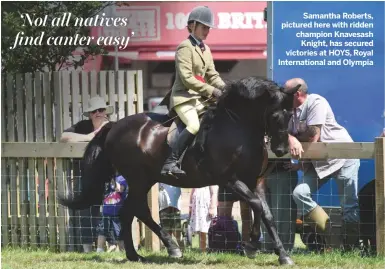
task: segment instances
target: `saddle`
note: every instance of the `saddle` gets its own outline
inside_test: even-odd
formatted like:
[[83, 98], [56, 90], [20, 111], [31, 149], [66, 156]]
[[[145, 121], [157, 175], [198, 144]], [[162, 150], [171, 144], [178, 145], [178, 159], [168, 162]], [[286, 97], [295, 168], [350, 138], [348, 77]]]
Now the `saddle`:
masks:
[[[206, 140], [211, 124], [211, 120], [213, 119], [215, 112], [215, 107], [209, 107], [198, 116], [200, 123], [200, 129], [198, 133], [191, 144], [182, 155], [179, 161], [180, 165], [182, 163], [185, 153], [189, 149], [193, 149], [195, 158], [199, 167], [204, 161], [204, 153], [206, 145]], [[167, 144], [172, 148], [174, 144], [178, 140], [179, 136], [186, 127], [186, 125], [181, 121], [178, 116], [172, 123], [168, 130], [167, 139]]]
[[[187, 148], [181, 156], [178, 162], [181, 167], [182, 162], [188, 149], [193, 149], [194, 153], [193, 154], [198, 166], [202, 166], [200, 165], [204, 162], [203, 153], [205, 148], [207, 132], [201, 128], [189, 147]], [[171, 149], [177, 141], [179, 137], [182, 132], [187, 126], [181, 121], [179, 117], [174, 120], [169, 128], [167, 136], [167, 143]], [[199, 116], [200, 124], [202, 124], [202, 117], [204, 113]]]
[[[173, 147], [174, 143], [178, 140], [179, 136], [181, 133], [186, 127], [186, 125], [181, 121], [179, 117], [177, 117], [172, 123], [170, 127], [169, 128], [167, 136], [167, 144], [171, 147]], [[201, 130], [200, 130], [197, 135], [194, 139], [190, 147], [193, 147], [196, 143], [196, 142], [201, 136]], [[203, 113], [199, 116], [200, 124], [202, 124], [202, 120], [203, 116], [205, 113]]]
[[167, 136], [167, 143], [171, 148], [177, 140], [180, 134], [186, 127], [186, 125], [178, 118], [176, 118], [172, 123], [170, 127], [169, 128]]

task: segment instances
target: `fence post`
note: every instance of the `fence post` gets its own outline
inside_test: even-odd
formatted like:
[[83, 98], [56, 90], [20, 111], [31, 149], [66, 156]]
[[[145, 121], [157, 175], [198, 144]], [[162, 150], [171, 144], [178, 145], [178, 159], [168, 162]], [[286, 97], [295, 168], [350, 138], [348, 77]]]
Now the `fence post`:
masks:
[[375, 192], [376, 222], [376, 238], [377, 246], [376, 244], [377, 251], [377, 255], [381, 256], [385, 256], [385, 183], [385, 151], [385, 137], [375, 139]]

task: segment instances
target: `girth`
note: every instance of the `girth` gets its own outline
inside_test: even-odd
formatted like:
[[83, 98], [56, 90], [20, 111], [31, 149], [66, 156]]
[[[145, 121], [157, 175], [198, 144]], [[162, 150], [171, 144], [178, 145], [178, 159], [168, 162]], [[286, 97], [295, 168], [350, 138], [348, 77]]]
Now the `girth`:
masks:
[[263, 160], [261, 172], [257, 178], [257, 181], [262, 178], [266, 178], [272, 171], [274, 167], [274, 165], [272, 164], [268, 165], [268, 152], [266, 147], [264, 147], [263, 152], [264, 152], [263, 156], [264, 154]]

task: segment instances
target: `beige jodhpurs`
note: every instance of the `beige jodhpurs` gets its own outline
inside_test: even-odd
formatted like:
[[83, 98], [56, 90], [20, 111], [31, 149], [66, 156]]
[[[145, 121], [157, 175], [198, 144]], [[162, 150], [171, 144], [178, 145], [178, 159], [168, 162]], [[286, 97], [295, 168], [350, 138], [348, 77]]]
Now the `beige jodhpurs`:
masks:
[[199, 117], [198, 115], [202, 113], [205, 109], [205, 106], [198, 100], [200, 99], [192, 99], [192, 100], [174, 107], [174, 109], [182, 121], [186, 126], [186, 128], [190, 133], [195, 135], [198, 133], [200, 126]]

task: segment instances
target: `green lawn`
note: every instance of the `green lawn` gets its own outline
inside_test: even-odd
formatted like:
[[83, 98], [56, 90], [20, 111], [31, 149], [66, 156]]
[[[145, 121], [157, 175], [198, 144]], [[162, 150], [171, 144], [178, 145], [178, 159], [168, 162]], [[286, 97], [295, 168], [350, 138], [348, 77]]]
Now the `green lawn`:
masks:
[[[71, 268], [82, 269], [96, 269], [119, 268], [142, 269], [151, 269], [174, 268], [191, 269], [196, 268], [203, 269], [210, 268], [214, 269], [237, 268], [247, 269], [256, 268], [267, 268], [278, 267], [277, 256], [265, 254], [260, 254], [257, 258], [252, 260], [242, 256], [227, 254], [203, 254], [196, 250], [185, 250], [183, 259], [174, 259], [168, 258], [166, 252], [152, 253], [140, 251], [141, 255], [146, 257], [151, 263], [146, 264], [127, 262], [123, 253], [92, 253], [88, 254], [76, 253], [57, 253], [41, 250], [37, 251], [7, 248], [2, 250], [1, 257], [2, 257], [1, 268], [6, 269], [23, 269], [27, 268], [50, 269], [67, 269]], [[306, 253], [303, 249], [297, 249], [296, 253], [291, 255], [296, 265], [294, 268], [364, 268], [372, 269], [377, 268], [385, 269], [385, 262], [383, 258], [361, 258], [358, 253], [342, 254], [338, 252], [323, 255]]]

